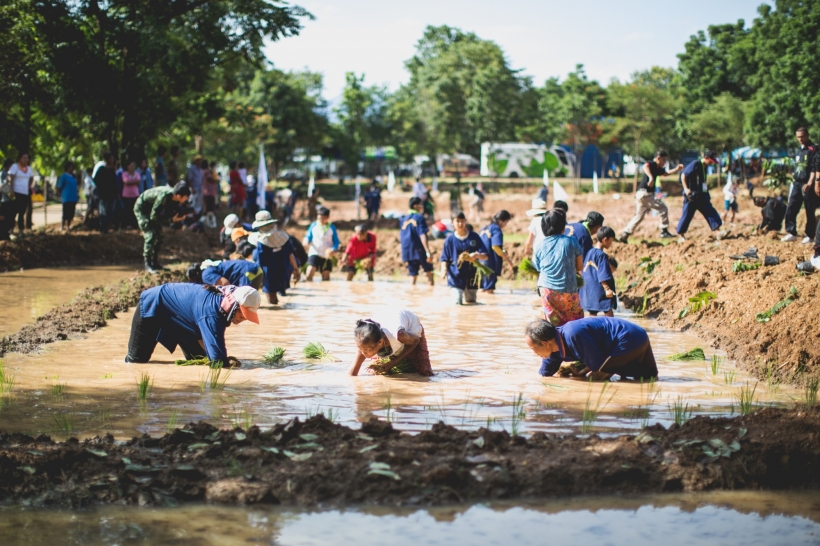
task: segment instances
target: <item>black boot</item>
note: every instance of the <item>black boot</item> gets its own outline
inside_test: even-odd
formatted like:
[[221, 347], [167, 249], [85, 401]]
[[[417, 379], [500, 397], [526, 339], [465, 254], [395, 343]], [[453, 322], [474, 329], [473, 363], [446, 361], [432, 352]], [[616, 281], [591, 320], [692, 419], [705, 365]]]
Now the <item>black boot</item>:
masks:
[[668, 231], [669, 230], [665, 228], [661, 230], [660, 238], [663, 239], [669, 239], [674, 238], [674, 235], [673, 235]]
[[159, 272], [158, 270], [151, 261], [150, 259], [146, 259], [145, 262], [145, 268], [146, 272], [153, 274], [155, 274]]

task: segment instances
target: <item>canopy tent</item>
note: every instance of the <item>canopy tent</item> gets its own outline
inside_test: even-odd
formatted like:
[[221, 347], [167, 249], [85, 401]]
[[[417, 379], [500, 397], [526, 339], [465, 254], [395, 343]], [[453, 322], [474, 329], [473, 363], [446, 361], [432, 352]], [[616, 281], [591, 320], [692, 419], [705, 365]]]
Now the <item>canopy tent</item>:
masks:
[[[755, 148], [748, 146], [743, 146], [732, 151], [732, 159], [748, 159], [771, 158], [783, 157], [789, 154], [782, 150], [772, 151], [763, 151], [759, 148]], [[723, 157], [727, 157], [725, 153]]]

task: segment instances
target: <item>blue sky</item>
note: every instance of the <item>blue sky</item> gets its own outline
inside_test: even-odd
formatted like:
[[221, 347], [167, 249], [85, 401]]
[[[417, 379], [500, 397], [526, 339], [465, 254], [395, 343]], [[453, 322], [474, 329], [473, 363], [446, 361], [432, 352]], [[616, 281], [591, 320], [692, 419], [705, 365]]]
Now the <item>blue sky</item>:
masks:
[[689, 36], [710, 25], [745, 20], [748, 26], [757, 15], [757, 8], [764, 0], [571, 0], [567, 1], [545, 0], [410, 0], [294, 0], [294, 4], [304, 7], [317, 18], [305, 21], [302, 35], [267, 45], [266, 56], [279, 68], [287, 70], [309, 69], [324, 74], [325, 98], [333, 101], [343, 90], [345, 72], [365, 73], [367, 84], [380, 83], [394, 89], [409, 78], [402, 63], [413, 55], [415, 45], [427, 25], [448, 25], [476, 33], [479, 37], [495, 41], [504, 51], [512, 67], [532, 76], [538, 85], [551, 76], [563, 77], [579, 63], [584, 64], [590, 76], [605, 83], [614, 77], [624, 80], [634, 71], [655, 65], [676, 66], [677, 58]]

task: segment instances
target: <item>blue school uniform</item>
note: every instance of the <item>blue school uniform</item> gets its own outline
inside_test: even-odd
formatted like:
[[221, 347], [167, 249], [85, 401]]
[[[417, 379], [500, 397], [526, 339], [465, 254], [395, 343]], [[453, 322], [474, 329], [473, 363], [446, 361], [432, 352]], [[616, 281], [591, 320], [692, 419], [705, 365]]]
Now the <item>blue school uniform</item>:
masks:
[[584, 284], [580, 290], [580, 297], [581, 305], [584, 310], [591, 311], [605, 312], [616, 308], [615, 298], [607, 298], [602, 283], [606, 283], [614, 293], [615, 285], [607, 255], [603, 250], [593, 247], [587, 254], [584, 260], [583, 276]]
[[364, 193], [364, 198], [366, 206], [367, 211], [369, 214], [378, 213], [380, 208], [381, 200], [381, 195], [380, 190], [376, 189], [372, 189]]
[[480, 262], [493, 270], [494, 275], [483, 277], [481, 288], [485, 290], [494, 289], [503, 267], [503, 258], [496, 253], [492, 247], [497, 246], [503, 248], [503, 233], [500, 227], [496, 223], [491, 223], [479, 232], [481, 239], [488, 251], [488, 259]]
[[241, 260], [232, 260], [224, 261], [218, 265], [204, 269], [202, 273], [203, 284], [216, 284], [220, 277], [227, 279], [231, 285], [238, 286], [252, 286], [256, 288], [261, 287], [263, 271], [259, 265], [255, 262], [243, 259]]
[[202, 339], [208, 358], [212, 361], [227, 362], [227, 352], [224, 335], [229, 324], [226, 313], [220, 308], [223, 296], [204, 289], [201, 285], [188, 283], [170, 283], [143, 291], [140, 298], [140, 314], [143, 319], [152, 318], [156, 319], [160, 325], [157, 341], [172, 353], [179, 344], [195, 344]]
[[283, 293], [290, 287], [289, 279], [292, 272], [292, 265], [289, 266], [290, 259], [290, 255], [294, 253], [294, 249], [289, 239], [279, 250], [275, 250], [269, 246], [258, 243], [254, 255], [262, 269], [264, 273], [263, 291], [270, 294]]
[[58, 179], [56, 185], [56, 189], [61, 192], [61, 203], [77, 203], [79, 199], [78, 187], [76, 178], [72, 175], [64, 172]]
[[[641, 347], [648, 339], [648, 334], [643, 328], [626, 320], [609, 317], [590, 317], [569, 322], [556, 328], [556, 332], [560, 359], [545, 359], [542, 364], [541, 375], [552, 376], [558, 369], [561, 362], [570, 362], [579, 361], [593, 371], [598, 371], [608, 357], [615, 357], [627, 354]], [[547, 362], [552, 365], [547, 367]]]
[[591, 234], [587, 228], [581, 221], [577, 223], [573, 223], [567, 224], [564, 234], [569, 236], [573, 236], [579, 243], [583, 252], [582, 256], [585, 256], [594, 246]]
[[458, 257], [464, 252], [472, 253], [476, 252], [485, 254], [489, 253], [480, 236], [474, 232], [469, 232], [468, 236], [463, 241], [453, 234], [449, 235], [444, 243], [440, 261], [449, 263], [447, 279], [448, 286], [462, 290], [478, 288], [474, 280], [476, 270], [472, 263], [467, 262], [463, 263], [460, 269], [457, 266]]
[[421, 267], [426, 272], [432, 271], [433, 267], [427, 260], [426, 252], [421, 241], [421, 235], [426, 235], [429, 230], [427, 223], [423, 215], [412, 210], [400, 219], [400, 238], [402, 253], [402, 261], [407, 263], [409, 276], [417, 276]]

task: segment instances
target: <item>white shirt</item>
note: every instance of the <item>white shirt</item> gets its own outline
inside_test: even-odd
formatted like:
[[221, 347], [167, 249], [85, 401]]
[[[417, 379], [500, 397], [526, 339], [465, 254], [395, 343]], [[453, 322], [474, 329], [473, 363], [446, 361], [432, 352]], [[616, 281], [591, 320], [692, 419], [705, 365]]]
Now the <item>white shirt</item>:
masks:
[[724, 199], [731, 202], [735, 201], [739, 190], [739, 188], [732, 183], [727, 183], [723, 189]]
[[533, 251], [533, 255], [540, 242], [544, 240], [546, 236], [545, 236], [541, 227], [541, 222], [543, 215], [533, 217], [529, 226], [528, 231], [534, 235], [533, 246], [532, 244]]
[[243, 168], [242, 169], [238, 169], [238, 173], [243, 183], [247, 186], [248, 184], [247, 169]]
[[415, 182], [413, 189], [413, 195], [423, 200], [426, 196], [427, 190], [423, 182]]
[[30, 192], [30, 186], [32, 177], [36, 175], [34, 169], [30, 164], [25, 172], [21, 169], [17, 163], [14, 163], [10, 168], [8, 172], [12, 180], [12, 184], [13, 192], [28, 195]]
[[397, 356], [402, 352], [405, 346], [398, 339], [398, 334], [400, 330], [416, 336], [421, 336], [423, 328], [418, 316], [409, 310], [401, 309], [400, 310], [382, 320], [377, 321], [388, 340], [391, 348], [393, 352], [391, 356]]

